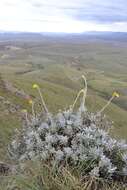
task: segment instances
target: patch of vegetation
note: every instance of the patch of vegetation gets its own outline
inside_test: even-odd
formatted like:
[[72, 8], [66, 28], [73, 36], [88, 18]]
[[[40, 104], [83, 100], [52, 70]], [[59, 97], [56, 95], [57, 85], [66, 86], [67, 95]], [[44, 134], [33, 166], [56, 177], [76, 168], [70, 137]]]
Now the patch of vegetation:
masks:
[[[87, 82], [85, 77], [83, 76], [85, 86], [78, 94], [73, 104], [67, 109], [63, 111], [59, 111], [55, 116], [50, 113], [46, 105], [39, 86], [35, 83], [32, 87], [38, 91], [40, 98], [40, 105], [43, 110], [40, 113], [35, 109], [37, 102], [30, 99], [29, 101], [32, 111], [30, 115], [27, 110], [23, 110], [23, 124], [22, 128], [16, 131], [14, 138], [8, 149], [10, 158], [14, 160], [17, 165], [11, 171], [14, 175], [5, 180], [2, 181], [2, 187], [3, 189], [9, 184], [9, 190], [16, 188], [21, 189], [49, 189], [84, 189], [89, 190], [96, 189], [100, 190], [102, 189], [106, 190], [115, 189], [126, 189], [127, 171], [127, 144], [123, 141], [118, 141], [110, 137], [109, 132], [112, 126], [112, 122], [109, 121], [103, 113], [115, 97], [120, 97], [115, 91], [110, 99], [101, 110], [96, 113], [88, 112], [86, 105], [87, 89]], [[82, 95], [80, 106], [76, 112], [75, 110], [77, 102], [81, 95]]]
[[27, 161], [24, 167], [24, 172], [23, 174], [19, 174], [15, 176], [4, 177], [0, 179], [1, 184], [0, 189], [1, 190], [11, 190], [15, 189], [24, 190], [53, 190], [91, 190], [95, 189], [100, 190], [126, 190], [126, 186], [123, 183], [119, 182], [115, 182], [111, 180], [104, 180], [97, 178], [86, 176], [85, 177], [80, 174], [76, 168], [73, 168], [68, 166], [59, 168], [55, 168], [52, 166], [48, 164], [36, 161]]

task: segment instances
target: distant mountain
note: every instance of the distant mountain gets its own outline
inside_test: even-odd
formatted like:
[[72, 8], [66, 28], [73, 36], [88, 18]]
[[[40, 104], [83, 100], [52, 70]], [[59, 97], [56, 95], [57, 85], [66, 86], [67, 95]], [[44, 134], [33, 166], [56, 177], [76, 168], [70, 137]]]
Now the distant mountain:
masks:
[[125, 32], [92, 32], [77, 33], [70, 34], [66, 33], [54, 33], [47, 32], [41, 33], [23, 32], [19, 32], [13, 31], [15, 32], [10, 32], [0, 31], [0, 41], [1, 39], [6, 40], [4, 39], [8, 40], [10, 39], [12, 40], [16, 38], [25, 39], [35, 39], [40, 38], [38, 39], [47, 38], [52, 38], [56, 40], [63, 39], [65, 40], [65, 37], [68, 40], [75, 40], [81, 42], [83, 42], [85, 40], [99, 40], [116, 41], [127, 42], [127, 33]]
[[26, 32], [5, 32], [1, 31], [3, 32], [0, 31], [0, 40], [4, 39], [2, 40], [7, 40], [22, 39], [26, 39], [24, 40], [29, 39], [35, 39], [33, 38], [37, 39], [37, 37], [41, 37], [43, 36], [39, 33], [34, 33], [28, 32], [30, 33]]
[[87, 33], [85, 34], [84, 32], [84, 35], [86, 35], [90, 37], [94, 37], [99, 39], [103, 39], [108, 40], [106, 39], [115, 40], [126, 40], [127, 42], [127, 32], [91, 32]]

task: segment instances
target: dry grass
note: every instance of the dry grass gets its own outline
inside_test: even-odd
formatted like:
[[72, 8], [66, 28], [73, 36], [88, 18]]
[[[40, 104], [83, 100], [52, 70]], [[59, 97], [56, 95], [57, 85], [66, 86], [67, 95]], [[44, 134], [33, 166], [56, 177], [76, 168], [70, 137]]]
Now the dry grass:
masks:
[[115, 182], [111, 180], [104, 180], [87, 176], [82, 176], [78, 171], [76, 168], [72, 168], [68, 167], [69, 166], [59, 168], [55, 168], [47, 164], [36, 162], [37, 163], [30, 161], [25, 164], [23, 173], [18, 174], [13, 176], [6, 176], [1, 178], [0, 183], [0, 190], [117, 190], [127, 190], [126, 186], [119, 182]]
[[111, 180], [108, 181], [100, 179], [87, 176], [82, 176], [76, 168], [63, 167], [59, 168], [59, 169], [44, 163], [28, 161], [25, 165], [22, 173], [12, 176], [8, 177], [7, 176], [0, 178], [1, 185], [0, 186], [0, 190], [125, 190], [127, 189], [122, 183], [114, 182]]

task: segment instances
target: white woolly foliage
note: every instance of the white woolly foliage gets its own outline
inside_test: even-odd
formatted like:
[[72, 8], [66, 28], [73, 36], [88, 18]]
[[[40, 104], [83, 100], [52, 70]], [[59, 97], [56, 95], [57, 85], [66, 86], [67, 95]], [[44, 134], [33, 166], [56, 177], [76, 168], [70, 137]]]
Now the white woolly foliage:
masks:
[[122, 141], [118, 141], [110, 137], [108, 133], [109, 130], [112, 125], [105, 116], [87, 112], [88, 111], [82, 112], [81, 109], [77, 112], [74, 113], [71, 109], [58, 113], [55, 117], [50, 114], [44, 117], [32, 118], [31, 122], [24, 122], [23, 128], [15, 135], [14, 139], [9, 147], [9, 153], [11, 157], [16, 160], [22, 161], [32, 159], [38, 159], [46, 161], [51, 161], [51, 163], [59, 165], [63, 164], [63, 165], [67, 164], [78, 167], [82, 166], [82, 173], [97, 177], [109, 178], [119, 176], [123, 176], [127, 175], [127, 144]]

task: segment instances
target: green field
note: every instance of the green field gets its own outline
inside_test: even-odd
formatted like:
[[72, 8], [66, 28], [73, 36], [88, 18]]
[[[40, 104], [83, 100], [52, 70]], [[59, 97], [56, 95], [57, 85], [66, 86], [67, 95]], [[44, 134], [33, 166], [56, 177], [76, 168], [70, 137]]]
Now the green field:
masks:
[[[37, 92], [32, 88], [32, 84], [35, 83], [39, 84], [42, 90], [48, 109], [54, 113], [60, 109], [66, 108], [73, 103], [76, 93], [82, 88], [81, 75], [86, 74], [89, 89], [87, 99], [87, 106], [90, 111], [97, 111], [103, 107], [114, 91], [119, 92], [120, 98], [114, 100], [111, 105], [107, 108], [106, 113], [109, 118], [114, 121], [114, 128], [112, 133], [115, 137], [127, 139], [127, 61], [127, 42], [121, 42], [98, 40], [91, 40], [89, 39], [81, 41], [74, 38], [71, 39], [47, 37], [39, 37], [35, 35], [34, 38], [26, 38], [16, 37], [13, 39], [1, 39], [0, 48], [0, 106], [0, 147], [1, 159], [5, 158], [6, 147], [11, 138], [14, 129], [21, 126], [20, 115], [21, 110], [26, 108], [30, 111], [30, 106], [22, 95], [24, 93], [31, 96], [33, 99], [37, 96]], [[8, 111], [14, 106], [18, 106], [18, 111]], [[4, 102], [2, 99], [4, 96]]]

